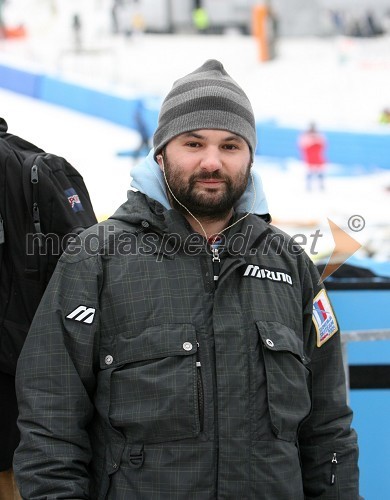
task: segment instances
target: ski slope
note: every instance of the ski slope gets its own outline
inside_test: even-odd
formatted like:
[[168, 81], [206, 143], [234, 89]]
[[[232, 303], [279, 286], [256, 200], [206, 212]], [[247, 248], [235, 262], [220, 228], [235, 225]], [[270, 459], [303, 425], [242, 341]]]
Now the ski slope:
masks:
[[[277, 60], [262, 64], [258, 62], [257, 48], [252, 38], [233, 34], [224, 36], [162, 35], [141, 35], [128, 39], [103, 34], [79, 54], [72, 51], [71, 39], [63, 34], [56, 39], [52, 28], [33, 32], [27, 40], [0, 41], [0, 63], [37, 70], [113, 94], [136, 96], [156, 96], [160, 101], [169, 90], [174, 80], [193, 70], [210, 57], [221, 60], [230, 74], [239, 82], [251, 99], [257, 120], [272, 120], [277, 124], [304, 128], [313, 119], [319, 128], [367, 131], [390, 134], [390, 126], [378, 125], [379, 113], [390, 101], [390, 37], [370, 40], [338, 38], [330, 39], [286, 39], [279, 42]], [[325, 192], [305, 192], [305, 167], [298, 161], [287, 158], [278, 163], [257, 156], [255, 167], [260, 169], [273, 221], [292, 235], [304, 233], [308, 239], [317, 227], [325, 234], [318, 242], [318, 255], [329, 253], [333, 246], [327, 219], [331, 220], [347, 231], [349, 218], [357, 214], [365, 219], [364, 231], [350, 234], [363, 245], [362, 256], [372, 253], [379, 259], [389, 260], [390, 254], [390, 238], [388, 222], [390, 210], [390, 171], [385, 170], [363, 175], [335, 175], [338, 166], [329, 166]], [[118, 151], [135, 147], [138, 143], [138, 136], [134, 131], [60, 107], [47, 104], [0, 89], [0, 112], [8, 122], [10, 132], [20, 135], [48, 151], [65, 156], [83, 174], [99, 219], [105, 219], [123, 202], [130, 184], [131, 159], [117, 156]]]

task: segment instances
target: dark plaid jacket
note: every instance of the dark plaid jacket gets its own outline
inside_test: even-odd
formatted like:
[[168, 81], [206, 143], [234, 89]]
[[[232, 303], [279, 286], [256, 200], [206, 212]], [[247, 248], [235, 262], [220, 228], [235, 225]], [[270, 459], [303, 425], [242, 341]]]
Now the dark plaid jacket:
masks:
[[[313, 324], [313, 299], [322, 293], [317, 272], [308, 257], [292, 245], [288, 237], [252, 214], [232, 229], [220, 248], [220, 263], [212, 261], [212, 254], [190, 230], [181, 215], [173, 210], [167, 211], [140, 193], [130, 193], [128, 202], [109, 220], [83, 233], [82, 249], [78, 241], [63, 255], [36, 315], [18, 365], [17, 386], [20, 409], [21, 443], [16, 453], [14, 464], [18, 484], [24, 499], [200, 500], [219, 499], [273, 500], [330, 499], [353, 500], [358, 499], [357, 437], [350, 427], [351, 411], [346, 404], [339, 332], [330, 336]], [[220, 274], [216, 287], [213, 275]]]

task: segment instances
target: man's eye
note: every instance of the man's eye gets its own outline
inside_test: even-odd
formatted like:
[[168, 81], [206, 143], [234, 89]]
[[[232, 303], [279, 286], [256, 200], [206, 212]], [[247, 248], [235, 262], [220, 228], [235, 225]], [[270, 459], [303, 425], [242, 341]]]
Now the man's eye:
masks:
[[229, 150], [233, 150], [238, 149], [237, 145], [233, 144], [227, 144], [223, 146], [225, 150], [226, 149]]
[[188, 146], [192, 148], [196, 148], [200, 146], [200, 143], [198, 142], [188, 142], [187, 141], [186, 146]]

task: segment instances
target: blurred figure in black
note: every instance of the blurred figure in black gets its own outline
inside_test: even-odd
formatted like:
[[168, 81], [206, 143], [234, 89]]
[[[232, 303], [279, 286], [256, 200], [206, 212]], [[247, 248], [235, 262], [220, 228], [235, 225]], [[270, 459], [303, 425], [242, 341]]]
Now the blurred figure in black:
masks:
[[367, 11], [363, 21], [363, 32], [365, 36], [369, 37], [373, 37], [383, 35], [384, 32], [382, 28], [378, 23], [373, 12], [371, 11]]
[[77, 12], [73, 15], [72, 22], [72, 28], [74, 40], [74, 48], [76, 52], [81, 52], [82, 48], [82, 34], [81, 36], [82, 29], [82, 25], [80, 16]]
[[0, 0], [0, 39], [3, 38], [5, 38], [5, 25], [3, 17], [3, 7], [5, 3], [6, 0]]
[[118, 11], [122, 2], [121, 0], [113, 0], [111, 8], [111, 10], [112, 30], [113, 34], [118, 34], [120, 30], [119, 31]]
[[275, 59], [277, 54], [277, 43], [279, 32], [279, 22], [278, 15], [270, 4], [268, 4], [267, 28], [267, 32], [269, 57], [270, 60]]
[[134, 159], [138, 159], [142, 151], [149, 152], [150, 148], [149, 133], [147, 125], [145, 118], [145, 108], [142, 100], [139, 100], [136, 106], [135, 111], [134, 118], [136, 129], [140, 135], [141, 141], [139, 147], [135, 150], [134, 155]]

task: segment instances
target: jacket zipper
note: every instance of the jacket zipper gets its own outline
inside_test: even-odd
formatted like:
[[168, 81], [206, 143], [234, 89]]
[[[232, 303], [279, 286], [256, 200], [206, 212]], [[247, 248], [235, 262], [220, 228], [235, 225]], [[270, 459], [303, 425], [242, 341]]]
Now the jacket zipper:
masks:
[[38, 185], [39, 179], [38, 170], [38, 166], [36, 163], [31, 167], [30, 180], [33, 185], [33, 204], [32, 211], [33, 223], [35, 232], [38, 236], [39, 247], [41, 247], [43, 243], [42, 239], [42, 235], [39, 210], [36, 193]]
[[203, 384], [201, 370], [201, 363], [199, 357], [199, 343], [197, 340], [197, 343], [198, 349], [196, 358], [197, 378], [197, 384], [198, 406], [199, 414], [200, 428], [201, 433], [203, 431], [204, 421], [204, 399]]
[[337, 462], [338, 464], [337, 457], [337, 453], [333, 453], [333, 455], [331, 463], [331, 473], [330, 484], [333, 485], [334, 485], [336, 480], [336, 476]]
[[211, 247], [212, 253], [212, 263], [213, 269], [214, 281], [215, 285], [216, 285], [219, 278], [221, 264], [218, 248], [214, 247]]

